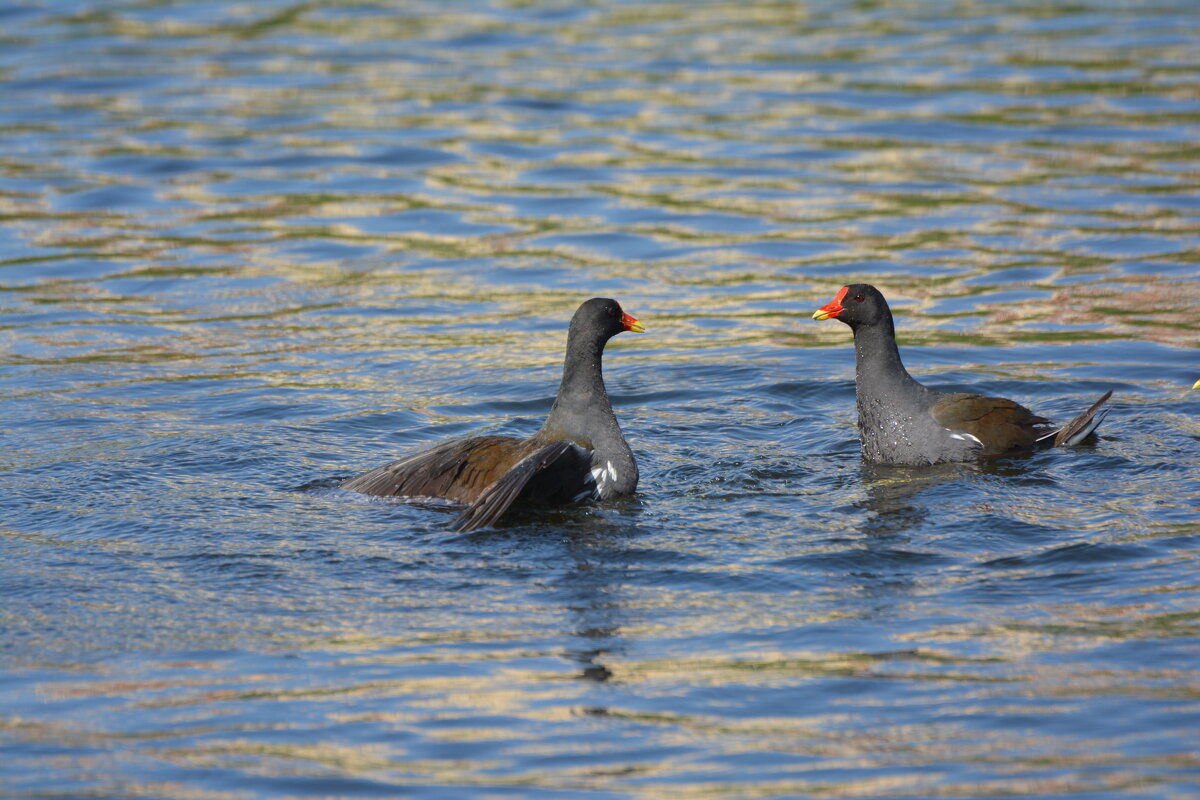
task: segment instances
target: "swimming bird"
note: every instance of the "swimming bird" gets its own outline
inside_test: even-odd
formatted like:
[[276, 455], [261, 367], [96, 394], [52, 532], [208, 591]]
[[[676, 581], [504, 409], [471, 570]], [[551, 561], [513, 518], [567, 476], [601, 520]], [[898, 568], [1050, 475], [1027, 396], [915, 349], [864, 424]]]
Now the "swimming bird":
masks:
[[456, 530], [467, 531], [494, 525], [511, 507], [531, 505], [557, 505], [593, 499], [605, 500], [634, 493], [640, 478], [636, 462], [618, 424], [602, 379], [602, 352], [609, 339], [624, 331], [643, 333], [645, 328], [613, 299], [593, 298], [581, 304], [570, 322], [561, 384], [549, 415], [539, 430], [528, 438], [492, 435], [463, 438], [442, 443], [343, 481], [341, 488], [375, 496], [418, 498], [439, 498], [468, 505], [450, 525]]
[[1112, 394], [1111, 389], [1065, 426], [1058, 427], [1012, 400], [967, 393], [947, 393], [928, 388], [914, 379], [903, 366], [896, 342], [892, 313], [881, 291], [866, 283], [844, 286], [834, 299], [812, 315], [815, 320], [837, 319], [852, 328], [856, 351], [856, 392], [862, 453], [867, 462], [912, 465], [962, 461], [1024, 453], [1044, 446], [1076, 445], [1094, 432], [1109, 410], [1103, 407]]

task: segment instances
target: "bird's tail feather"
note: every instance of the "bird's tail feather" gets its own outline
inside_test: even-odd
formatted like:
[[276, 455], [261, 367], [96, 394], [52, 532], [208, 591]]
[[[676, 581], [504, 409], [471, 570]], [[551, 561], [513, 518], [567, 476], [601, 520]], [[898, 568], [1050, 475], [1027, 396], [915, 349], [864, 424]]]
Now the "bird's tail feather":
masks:
[[1111, 389], [1102, 396], [1088, 409], [1076, 417], [1055, 433], [1053, 444], [1055, 446], [1067, 445], [1072, 446], [1078, 444], [1094, 432], [1107, 415], [1110, 409], [1102, 408], [1112, 394]]

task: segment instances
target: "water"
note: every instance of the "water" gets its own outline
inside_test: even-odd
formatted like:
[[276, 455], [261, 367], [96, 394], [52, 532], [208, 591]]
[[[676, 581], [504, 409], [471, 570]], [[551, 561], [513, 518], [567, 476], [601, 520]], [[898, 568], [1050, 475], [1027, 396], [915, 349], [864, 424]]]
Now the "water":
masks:
[[[594, 3], [46, 3], [0, 6], [0, 464], [0, 797], [409, 797], [419, 798], [1146, 797], [1193, 797], [1200, 768], [1199, 412], [1200, 272], [1200, 20], [1192, 3]], [[580, 300], [614, 296], [649, 329], [608, 347], [606, 381], [643, 473], [637, 496], [601, 506], [523, 514], [499, 529], [453, 536], [445, 512], [346, 497], [335, 481], [447, 436], [535, 431], [557, 386], [566, 321]], [[857, 456], [849, 330], [808, 317], [851, 279], [878, 283], [894, 302], [906, 361], [922, 381], [1009, 396], [1062, 421], [1112, 387], [1114, 408], [1095, 445], [990, 464], [920, 469], [867, 468]]]

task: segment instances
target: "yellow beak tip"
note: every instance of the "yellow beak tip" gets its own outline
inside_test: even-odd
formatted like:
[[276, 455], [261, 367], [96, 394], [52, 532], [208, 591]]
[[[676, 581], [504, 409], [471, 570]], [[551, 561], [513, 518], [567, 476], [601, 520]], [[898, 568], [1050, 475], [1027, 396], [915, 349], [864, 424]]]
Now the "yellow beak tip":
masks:
[[812, 314], [812, 319], [820, 321], [823, 321], [829, 318], [828, 312], [822, 310], [818, 310]]

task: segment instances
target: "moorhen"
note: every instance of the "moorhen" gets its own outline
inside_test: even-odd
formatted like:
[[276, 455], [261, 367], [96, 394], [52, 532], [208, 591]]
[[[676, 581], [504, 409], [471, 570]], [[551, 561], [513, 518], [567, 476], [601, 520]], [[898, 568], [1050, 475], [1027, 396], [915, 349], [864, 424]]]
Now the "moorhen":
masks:
[[869, 463], [921, 465], [1018, 454], [1046, 446], [1075, 445], [1096, 430], [1109, 409], [1100, 410], [1112, 394], [1111, 390], [1065, 426], [1058, 427], [1012, 400], [965, 393], [948, 393], [930, 389], [915, 380], [904, 367], [898, 351], [892, 314], [881, 292], [869, 284], [856, 284], [843, 287], [834, 300], [813, 314], [814, 320], [838, 319], [853, 330], [856, 352], [856, 391], [862, 454]]
[[635, 460], [618, 424], [604, 385], [601, 366], [603, 349], [610, 338], [623, 331], [644, 332], [645, 328], [613, 299], [593, 298], [580, 305], [570, 322], [562, 381], [549, 415], [540, 430], [527, 439], [491, 434], [448, 441], [343, 481], [342, 488], [374, 496], [418, 498], [439, 498], [468, 505], [450, 525], [463, 532], [491, 526], [513, 505], [561, 504], [592, 499], [608, 499], [633, 493], [640, 478]]

